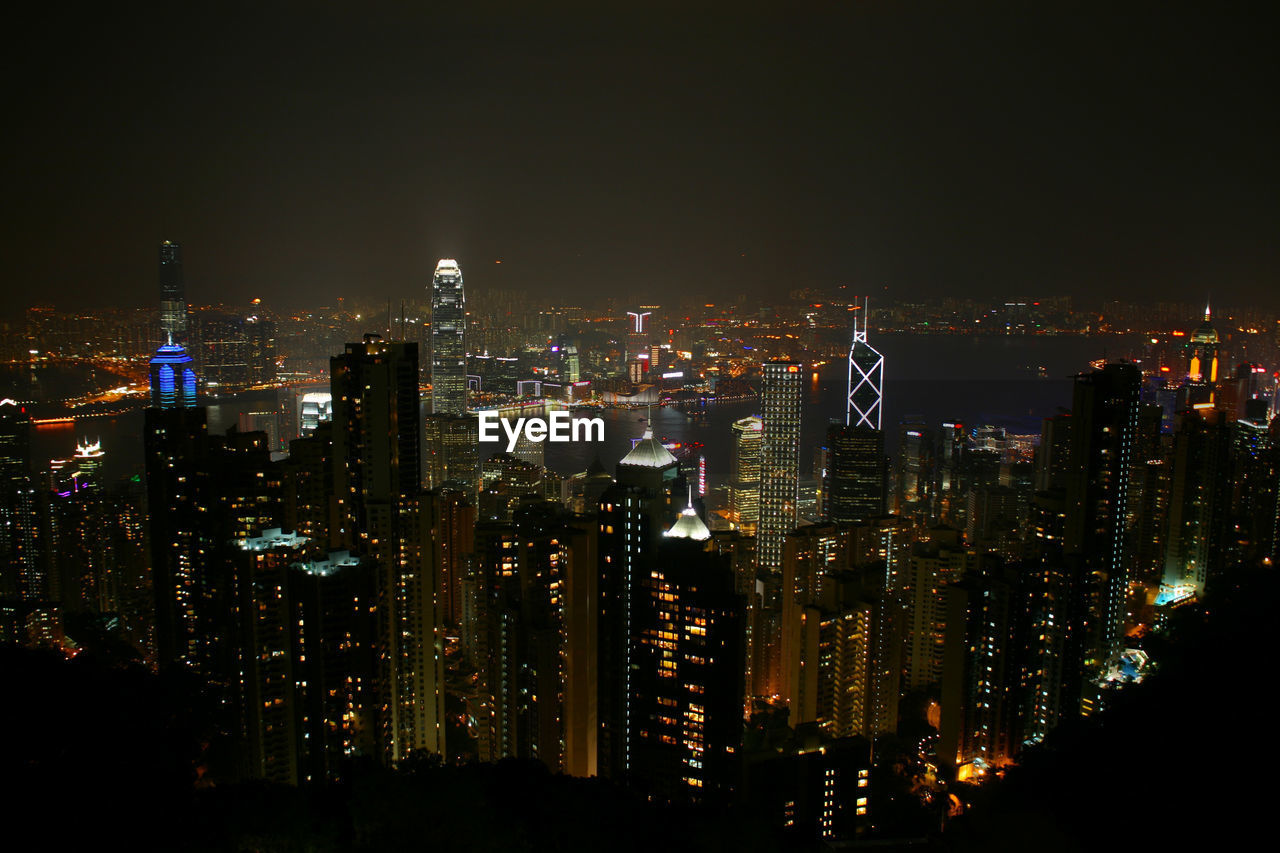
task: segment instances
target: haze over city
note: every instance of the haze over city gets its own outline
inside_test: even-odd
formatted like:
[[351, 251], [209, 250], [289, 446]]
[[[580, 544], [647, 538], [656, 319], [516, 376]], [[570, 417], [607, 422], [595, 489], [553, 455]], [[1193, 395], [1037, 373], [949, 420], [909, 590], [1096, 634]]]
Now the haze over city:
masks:
[[817, 4], [794, 10], [757, 4], [650, 4], [624, 9], [573, 4], [534, 8], [514, 4], [321, 6], [290, 3], [112, 7], [78, 3], [33, 8], [5, 59], [11, 132], [1, 141], [7, 193], [4, 314], [20, 310], [31, 291], [64, 307], [147, 303], [152, 244], [176, 237], [187, 247], [192, 304], [263, 300], [290, 309], [361, 293], [398, 299], [419, 293], [437, 257], [464, 257], [476, 289], [521, 287], [540, 299], [579, 301], [602, 288], [670, 298], [694, 288], [714, 299], [834, 283], [889, 295], [1066, 293], [1091, 304], [1118, 290], [1144, 298], [1274, 300], [1277, 256], [1275, 65], [1271, 34], [1243, 7], [1150, 3], [871, 3]]

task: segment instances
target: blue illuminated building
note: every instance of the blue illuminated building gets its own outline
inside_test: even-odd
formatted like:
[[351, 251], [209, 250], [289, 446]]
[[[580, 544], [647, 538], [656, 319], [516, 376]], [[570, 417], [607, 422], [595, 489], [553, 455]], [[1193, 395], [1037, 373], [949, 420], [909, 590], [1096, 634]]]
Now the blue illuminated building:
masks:
[[192, 408], [197, 405], [197, 384], [192, 358], [184, 347], [170, 340], [157, 350], [150, 363], [150, 384], [153, 407], [161, 409]]

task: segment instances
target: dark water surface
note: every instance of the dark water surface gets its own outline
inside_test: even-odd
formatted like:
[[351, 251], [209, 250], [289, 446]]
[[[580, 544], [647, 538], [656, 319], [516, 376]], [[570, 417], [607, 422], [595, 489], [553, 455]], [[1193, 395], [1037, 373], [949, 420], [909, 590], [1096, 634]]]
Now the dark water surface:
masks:
[[[885, 357], [884, 427], [891, 452], [895, 447], [899, 422], [916, 419], [934, 427], [944, 421], [1002, 426], [1019, 434], [1039, 433], [1041, 420], [1071, 406], [1072, 375], [1089, 369], [1090, 360], [1140, 354], [1141, 337], [1088, 338], [1079, 336], [997, 337], [888, 334], [872, 338], [872, 343]], [[708, 405], [704, 418], [690, 418], [672, 407], [653, 409], [655, 435], [671, 440], [702, 442], [706, 448], [709, 488], [724, 483], [730, 469], [732, 423], [739, 418], [759, 414], [759, 400]], [[802, 424], [801, 470], [807, 472], [814, 448], [822, 441], [831, 420], [843, 421], [847, 367], [842, 359], [821, 369], [807, 384]], [[643, 433], [645, 410], [604, 412], [606, 441], [601, 445], [547, 444], [546, 465], [564, 474], [585, 470], [598, 450], [608, 469], [630, 448], [632, 439]], [[1037, 378], [1042, 366], [1047, 378]]]
[[[886, 358], [884, 420], [890, 450], [896, 441], [896, 425], [905, 419], [920, 420], [933, 427], [944, 421], [1003, 426], [1017, 433], [1038, 433], [1041, 419], [1071, 405], [1071, 376], [1086, 369], [1093, 358], [1131, 356], [1141, 345], [1141, 338], [1060, 336], [1028, 337], [998, 337], [885, 334], [871, 340]], [[71, 456], [77, 438], [101, 439], [107, 455], [106, 474], [112, 479], [142, 472], [142, 411], [107, 418], [88, 419], [74, 425], [49, 425], [32, 429], [33, 467], [42, 471], [50, 458]], [[729, 473], [731, 425], [737, 419], [759, 413], [758, 400], [709, 405], [703, 418], [691, 418], [671, 407], [653, 409], [654, 433], [669, 440], [703, 442], [707, 456], [709, 488], [723, 483]], [[597, 453], [610, 471], [644, 430], [646, 410], [604, 410], [605, 442], [598, 444], [547, 444], [547, 467], [566, 475], [585, 470]], [[804, 472], [831, 419], [842, 419], [847, 367], [841, 358], [809, 379], [802, 431], [801, 468]], [[209, 405], [210, 433], [219, 434], [236, 424], [240, 413], [271, 406], [275, 393], [259, 391]], [[1042, 366], [1048, 378], [1035, 378]]]

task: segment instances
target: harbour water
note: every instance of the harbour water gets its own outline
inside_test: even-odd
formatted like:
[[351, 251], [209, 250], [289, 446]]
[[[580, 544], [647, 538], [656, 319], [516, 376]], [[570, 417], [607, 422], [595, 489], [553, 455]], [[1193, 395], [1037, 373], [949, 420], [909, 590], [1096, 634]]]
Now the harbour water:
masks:
[[[912, 335], [903, 333], [873, 337], [872, 344], [885, 356], [884, 427], [889, 451], [896, 449], [897, 425], [907, 419], [935, 427], [943, 421], [1001, 426], [1016, 434], [1039, 434], [1042, 419], [1071, 406], [1073, 375], [1088, 370], [1090, 360], [1141, 355], [1140, 337], [1041, 336], [1037, 337]], [[729, 477], [731, 454], [731, 425], [736, 419], [759, 414], [759, 400], [707, 405], [703, 416], [692, 418], [671, 407], [652, 410], [654, 434], [669, 441], [702, 442], [707, 462], [709, 489], [721, 484]], [[842, 358], [808, 377], [802, 419], [801, 472], [805, 472], [831, 421], [843, 422], [847, 377], [847, 365]], [[602, 461], [609, 470], [644, 430], [646, 409], [604, 411], [606, 441], [598, 447]], [[547, 466], [565, 474], [586, 469], [597, 451], [596, 446], [561, 444], [546, 446]]]
[[[1090, 360], [1138, 355], [1140, 338], [1063, 336], [999, 337], [885, 334], [871, 340], [886, 358], [883, 426], [892, 452], [899, 422], [915, 419], [933, 427], [944, 421], [1002, 426], [1021, 434], [1039, 433], [1040, 421], [1071, 405], [1072, 375], [1087, 370]], [[42, 470], [48, 459], [71, 456], [78, 438], [100, 439], [107, 454], [106, 475], [113, 480], [142, 472], [142, 411], [35, 428], [32, 437], [33, 466]], [[729, 473], [731, 424], [737, 419], [760, 413], [757, 399], [708, 405], [702, 415], [691, 417], [672, 407], [652, 408], [654, 434], [669, 441], [703, 443], [710, 489], [724, 482]], [[564, 475], [585, 470], [597, 455], [610, 471], [646, 428], [647, 409], [609, 409], [589, 414], [605, 418], [605, 441], [598, 444], [547, 444], [546, 466]], [[808, 377], [802, 429], [801, 468], [804, 472], [830, 421], [843, 418], [847, 367], [841, 358]], [[218, 435], [237, 423], [240, 412], [260, 410], [275, 400], [273, 392], [259, 392], [209, 404], [210, 432]]]

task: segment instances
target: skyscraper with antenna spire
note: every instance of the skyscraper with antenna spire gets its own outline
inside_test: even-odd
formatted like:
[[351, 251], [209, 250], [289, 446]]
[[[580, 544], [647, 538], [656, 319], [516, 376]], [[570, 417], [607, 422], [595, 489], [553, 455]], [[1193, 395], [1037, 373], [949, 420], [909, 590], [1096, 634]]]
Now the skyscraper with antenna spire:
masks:
[[1212, 384], [1218, 380], [1218, 351], [1220, 340], [1219, 335], [1212, 322], [1211, 304], [1207, 299], [1205, 309], [1203, 323], [1193, 332], [1190, 339], [1191, 357], [1189, 365], [1189, 375], [1192, 381]]
[[862, 317], [861, 329], [858, 324], [858, 313], [855, 312], [853, 339], [848, 358], [846, 425], [871, 427], [878, 430], [882, 428], [884, 357], [868, 343], [869, 311], [869, 299], [864, 297], [861, 313]]
[[186, 332], [187, 318], [181, 245], [165, 239], [159, 247], [159, 272], [161, 332], [171, 341], [183, 341]]
[[432, 386], [431, 413], [436, 414], [462, 415], [466, 413], [467, 400], [465, 330], [466, 326], [464, 284], [458, 263], [451, 259], [440, 259], [434, 273], [431, 291], [431, 382]]
[[827, 459], [824, 474], [824, 513], [827, 520], [843, 524], [862, 522], [884, 514], [886, 510], [886, 489], [885, 442], [882, 430], [884, 357], [868, 343], [869, 301], [865, 298], [856, 311], [852, 343], [848, 358], [846, 417], [844, 425], [834, 424], [828, 428], [826, 449]]

